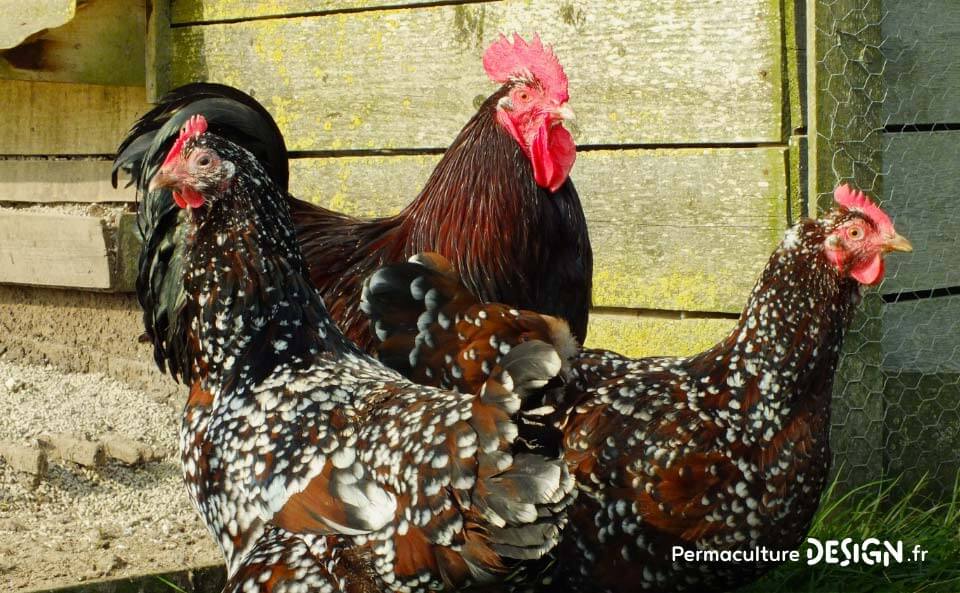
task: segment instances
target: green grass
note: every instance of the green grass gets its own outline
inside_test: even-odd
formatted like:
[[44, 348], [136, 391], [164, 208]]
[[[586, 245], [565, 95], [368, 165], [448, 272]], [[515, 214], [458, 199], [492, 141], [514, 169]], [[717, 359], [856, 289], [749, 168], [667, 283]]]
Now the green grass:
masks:
[[[824, 563], [808, 566], [803, 552], [800, 562], [784, 564], [753, 585], [738, 591], [744, 593], [960, 593], [960, 475], [948, 502], [932, 503], [924, 494], [927, 484], [924, 478], [904, 494], [903, 489], [894, 481], [871, 483], [839, 496], [834, 484], [825, 494], [809, 535], [821, 540], [850, 538], [859, 542], [871, 537], [892, 541], [903, 540], [904, 562], [887, 567], [852, 564], [846, 567]], [[928, 551], [926, 562], [909, 562], [915, 544]]]
[[156, 576], [155, 579], [170, 590], [175, 593], [188, 593], [186, 590], [180, 587], [176, 584], [166, 578], [162, 576]]

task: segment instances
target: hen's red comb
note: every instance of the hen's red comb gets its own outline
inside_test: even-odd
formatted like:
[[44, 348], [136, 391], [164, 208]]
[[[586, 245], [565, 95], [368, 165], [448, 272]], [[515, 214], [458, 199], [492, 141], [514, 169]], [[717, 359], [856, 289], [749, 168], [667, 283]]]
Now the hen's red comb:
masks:
[[860, 212], [874, 222], [878, 228], [885, 231], [893, 229], [893, 222], [885, 212], [881, 209], [865, 194], [861, 191], [853, 188], [847, 184], [843, 184], [836, 188], [834, 194], [835, 201], [841, 206], [851, 210], [855, 210]]
[[563, 103], [569, 100], [568, 89], [568, 79], [562, 67], [550, 47], [543, 45], [538, 35], [534, 35], [532, 42], [528, 43], [518, 34], [514, 32], [512, 44], [504, 34], [485, 51], [483, 58], [483, 66], [489, 77], [495, 82], [503, 84], [513, 78], [534, 78], [539, 81], [548, 95], [559, 103]]
[[198, 136], [206, 132], [208, 126], [207, 121], [203, 115], [199, 114], [192, 115], [182, 128], [179, 136], [174, 144], [171, 148], [162, 165], [163, 168], [173, 162], [179, 155], [182, 150], [185, 143], [189, 138]]

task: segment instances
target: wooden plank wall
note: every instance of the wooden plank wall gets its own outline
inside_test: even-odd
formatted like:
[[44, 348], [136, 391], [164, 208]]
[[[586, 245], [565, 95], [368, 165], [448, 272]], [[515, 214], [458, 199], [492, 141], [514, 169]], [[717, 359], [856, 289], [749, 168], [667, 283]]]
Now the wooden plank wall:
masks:
[[960, 467], [960, 348], [960, 180], [960, 110], [956, 99], [960, 91], [960, 50], [955, 41], [960, 35], [960, 4], [951, 0], [923, 0], [922, 6], [886, 0], [883, 27], [888, 92], [884, 100], [883, 195], [899, 229], [914, 243], [915, 254], [891, 260], [887, 279], [881, 287], [884, 299], [882, 323], [883, 367], [887, 379], [884, 391], [886, 409], [884, 429], [886, 465], [893, 476], [901, 474], [910, 485], [927, 472], [945, 492], [950, 492]]
[[690, 353], [719, 339], [730, 327], [757, 275], [794, 213], [787, 180], [798, 163], [787, 152], [794, 130], [802, 130], [798, 75], [793, 3], [765, 0], [634, 2], [519, 0], [461, 3], [301, 0], [277, 4], [234, 0], [172, 0], [167, 22], [153, 23], [155, 68], [148, 68], [148, 86], [155, 94], [196, 79], [223, 82], [251, 92], [274, 114], [293, 152], [292, 188], [299, 196], [358, 215], [392, 214], [416, 194], [443, 150], [485, 97], [495, 89], [482, 72], [481, 53], [502, 32], [539, 33], [553, 45], [570, 78], [572, 104], [579, 117], [572, 131], [581, 151], [572, 175], [584, 201], [597, 258], [595, 305], [590, 343], [636, 353]]
[[[683, 0], [625, 5], [599, 1], [497, 0], [486, 2], [348, 1], [300, 0], [285, 3], [238, 0], [174, 0], [151, 5], [145, 86], [130, 85], [123, 70], [111, 81], [80, 65], [104, 45], [83, 44], [68, 58], [39, 60], [50, 67], [0, 71], [0, 90], [0, 99], [14, 111], [0, 137], [0, 223], [17, 229], [24, 216], [48, 216], [47, 227], [54, 235], [62, 203], [88, 203], [78, 215], [94, 218], [104, 230], [91, 249], [63, 249], [68, 253], [101, 254], [110, 279], [92, 281], [44, 272], [44, 246], [18, 244], [18, 272], [0, 271], [0, 281], [118, 290], [130, 289], [130, 254], [124, 254], [123, 218], [95, 209], [131, 201], [133, 193], [113, 191], [106, 182], [107, 162], [121, 136], [150, 99], [179, 84], [200, 79], [229, 83], [252, 93], [273, 112], [293, 152], [292, 187], [298, 195], [347, 212], [369, 216], [393, 213], [416, 194], [443, 150], [493, 87], [481, 70], [481, 53], [501, 31], [539, 32], [565, 63], [578, 120], [572, 130], [581, 150], [574, 172], [591, 228], [597, 260], [594, 322], [590, 342], [634, 353], [688, 353], [710, 345], [729, 329], [766, 258], [791, 220], [800, 212], [803, 120], [803, 36], [796, 33], [803, 0], [723, 0], [708, 4]], [[97, 24], [116, 27], [119, 0], [91, 0], [72, 22], [36, 36], [36, 49], [61, 47], [53, 41], [83, 35]], [[65, 265], [76, 268], [78, 263], [65, 256]]]
[[144, 63], [146, 4], [144, 0], [90, 0], [77, 4], [74, 16], [63, 25], [37, 31], [18, 46], [0, 51], [0, 101], [5, 115], [0, 125], [0, 283], [26, 284], [104, 290], [130, 290], [130, 274], [121, 263], [135, 254], [119, 249], [118, 230], [123, 211], [130, 210], [134, 192], [114, 189], [109, 184], [110, 161], [123, 134], [146, 108]]

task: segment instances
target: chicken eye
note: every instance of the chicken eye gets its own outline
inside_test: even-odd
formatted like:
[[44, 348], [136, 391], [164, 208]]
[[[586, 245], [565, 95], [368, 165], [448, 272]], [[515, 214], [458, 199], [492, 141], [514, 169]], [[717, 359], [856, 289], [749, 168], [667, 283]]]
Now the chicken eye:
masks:
[[518, 95], [519, 100], [524, 102], [528, 101], [530, 97], [529, 93], [525, 91], [521, 91]]
[[849, 229], [848, 234], [851, 239], [855, 240], [859, 240], [863, 237], [863, 232], [861, 228], [857, 226], [854, 226]]
[[197, 161], [197, 164], [202, 167], [208, 167], [211, 163], [211, 159], [209, 155], [204, 154], [199, 157]]

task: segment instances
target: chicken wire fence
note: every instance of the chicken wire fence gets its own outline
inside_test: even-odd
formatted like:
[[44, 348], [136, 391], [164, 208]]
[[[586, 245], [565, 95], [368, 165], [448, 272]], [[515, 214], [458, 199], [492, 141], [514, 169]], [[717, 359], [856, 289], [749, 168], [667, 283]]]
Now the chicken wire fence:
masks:
[[880, 199], [901, 233], [913, 242], [915, 253], [890, 255], [883, 284], [869, 292], [847, 338], [836, 384], [832, 423], [834, 466], [845, 488], [884, 478], [898, 479], [901, 489], [911, 489], [925, 474], [929, 479], [929, 492], [941, 496], [953, 490], [960, 468], [960, 211], [956, 208], [960, 184], [960, 100], [960, 47], [955, 41], [960, 33], [960, 3], [956, 0], [809, 0], [806, 15], [816, 31], [806, 57], [813, 62], [810, 99], [811, 184], [820, 212], [831, 205], [830, 187], [849, 180]]

